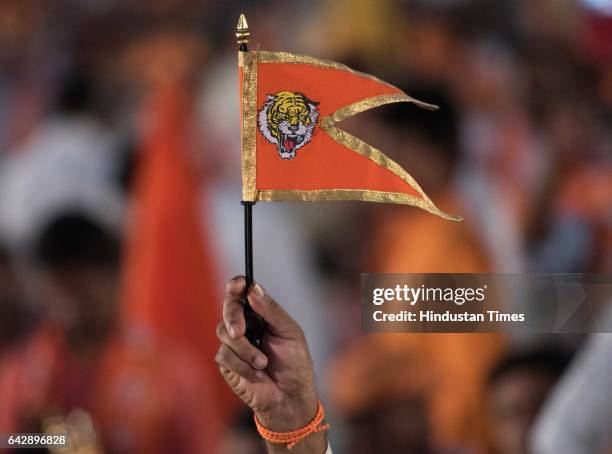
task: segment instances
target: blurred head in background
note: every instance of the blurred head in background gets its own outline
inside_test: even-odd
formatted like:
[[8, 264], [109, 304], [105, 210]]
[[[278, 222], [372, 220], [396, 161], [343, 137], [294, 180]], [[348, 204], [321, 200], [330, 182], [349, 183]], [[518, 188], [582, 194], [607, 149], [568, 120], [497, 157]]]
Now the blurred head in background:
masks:
[[225, 430], [221, 440], [219, 454], [232, 454], [236, 453], [247, 454], [266, 454], [264, 442], [258, 433], [254, 422], [252, 410], [243, 410], [236, 415], [227, 429]]
[[33, 256], [35, 266], [41, 277], [41, 283], [39, 296], [46, 305], [51, 324], [63, 331], [70, 345], [75, 348], [95, 347], [106, 340], [114, 324], [118, 295], [120, 243], [117, 237], [92, 218], [78, 212], [66, 212], [53, 219], [42, 230], [34, 247]]
[[382, 135], [390, 146], [381, 148], [401, 165], [423, 186], [426, 192], [440, 193], [453, 182], [453, 176], [460, 158], [457, 138], [459, 123], [457, 108], [447, 89], [442, 85], [419, 82], [409, 82], [398, 85], [415, 98], [439, 106], [438, 110], [434, 112], [424, 110], [412, 105], [394, 104], [382, 108]]
[[425, 397], [414, 394], [410, 396], [397, 396], [376, 402], [372, 407], [366, 408], [347, 419], [350, 429], [351, 435], [347, 452], [368, 452], [384, 454], [392, 454], [404, 452], [411, 452], [423, 454], [429, 454], [435, 452], [430, 439], [430, 425]]
[[434, 441], [432, 430], [432, 414], [431, 410], [432, 376], [423, 366], [423, 358], [418, 353], [405, 348], [396, 335], [393, 342], [386, 342], [384, 335], [357, 340], [334, 359], [331, 369], [329, 388], [330, 398], [348, 425], [347, 452], [360, 452], [388, 454], [407, 452], [425, 454], [438, 452], [440, 442]]
[[490, 374], [488, 382], [488, 404], [491, 417], [491, 423], [494, 449], [498, 454], [526, 454], [528, 450], [528, 440], [536, 418], [549, 393], [568, 365], [571, 357], [569, 353], [558, 347], [551, 347], [546, 346], [517, 351], [506, 354], [493, 369]]

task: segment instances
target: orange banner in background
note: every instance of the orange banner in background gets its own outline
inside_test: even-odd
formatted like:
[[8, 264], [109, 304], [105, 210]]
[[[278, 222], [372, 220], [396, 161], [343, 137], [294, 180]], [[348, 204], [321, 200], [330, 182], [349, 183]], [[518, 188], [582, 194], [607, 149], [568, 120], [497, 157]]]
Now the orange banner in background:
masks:
[[[138, 163], [134, 198], [135, 210], [128, 229], [123, 278], [122, 320], [124, 327], [138, 331], [144, 328], [155, 336], [156, 348], [180, 353], [177, 358], [191, 354], [203, 373], [189, 379], [197, 382], [191, 384], [192, 402], [199, 402], [198, 397], [206, 399], [206, 406], [185, 418], [202, 429], [192, 435], [202, 444], [191, 446], [193, 452], [200, 452], [207, 447], [215, 446], [234, 407], [234, 399], [217, 369], [214, 359], [218, 344], [215, 332], [220, 317], [219, 294], [216, 277], [216, 263], [205, 223], [202, 218], [202, 180], [187, 157], [187, 136], [191, 124], [192, 106], [189, 101], [189, 94], [182, 86], [162, 87], [150, 95], [144, 110], [150, 122], [142, 141], [142, 150]], [[185, 371], [177, 370], [172, 375], [180, 380]], [[185, 361], [177, 361], [185, 366]]]

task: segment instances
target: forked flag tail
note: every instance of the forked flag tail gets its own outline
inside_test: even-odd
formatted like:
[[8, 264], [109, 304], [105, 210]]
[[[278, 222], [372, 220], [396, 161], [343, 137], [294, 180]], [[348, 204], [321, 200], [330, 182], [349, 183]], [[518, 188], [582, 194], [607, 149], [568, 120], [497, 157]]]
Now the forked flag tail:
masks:
[[460, 221], [461, 217], [448, 214], [439, 210], [408, 172], [382, 152], [338, 127], [337, 123], [354, 115], [385, 104], [407, 102], [428, 110], [436, 110], [437, 106], [423, 102], [411, 97], [399, 89], [373, 76], [353, 70], [336, 62], [282, 52], [248, 51], [239, 53], [239, 67], [241, 99], [242, 177], [244, 201], [320, 201], [351, 200], [412, 205], [449, 220]]

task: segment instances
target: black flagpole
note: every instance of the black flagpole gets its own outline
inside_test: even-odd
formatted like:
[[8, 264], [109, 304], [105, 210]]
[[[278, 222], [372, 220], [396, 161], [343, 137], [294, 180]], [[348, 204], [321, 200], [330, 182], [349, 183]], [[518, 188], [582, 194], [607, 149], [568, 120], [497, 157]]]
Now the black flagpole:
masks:
[[[255, 203], [250, 201], [242, 201], [244, 213], [244, 229], [245, 263], [246, 289], [248, 291], [254, 280], [253, 260], [252, 221], [252, 208]], [[246, 324], [246, 337], [255, 346], [260, 347], [265, 327], [263, 318], [252, 309], [246, 297], [243, 299], [244, 305], [244, 313]], [[236, 36], [239, 47], [239, 52], [248, 52], [249, 31], [245, 16], [241, 14], [237, 25]]]
[[253, 258], [252, 235], [252, 208], [254, 204], [253, 202], [243, 201], [241, 203], [244, 208], [244, 234], [245, 256], [245, 268], [246, 282], [247, 290], [253, 282]]

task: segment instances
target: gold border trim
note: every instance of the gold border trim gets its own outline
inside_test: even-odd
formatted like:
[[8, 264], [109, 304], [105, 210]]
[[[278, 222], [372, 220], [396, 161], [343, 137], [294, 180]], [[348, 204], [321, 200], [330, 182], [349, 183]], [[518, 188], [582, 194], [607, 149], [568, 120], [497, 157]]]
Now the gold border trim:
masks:
[[424, 109], [432, 111], [439, 110], [438, 106], [421, 101], [402, 93], [400, 94], [391, 94], [381, 95], [361, 100], [347, 106], [341, 108], [321, 119], [320, 124], [324, 124], [329, 127], [333, 126], [333, 123], [337, 123], [357, 114], [386, 104], [404, 102], [410, 102]]
[[374, 81], [397, 89], [398, 88], [372, 75], [355, 70], [345, 65], [330, 60], [322, 59], [304, 55], [300, 55], [286, 52], [256, 51], [258, 55], [258, 63], [281, 63], [304, 64], [320, 67], [346, 71], [358, 76], [366, 78]]
[[242, 132], [241, 136], [242, 140], [241, 146], [242, 160], [242, 197], [243, 201], [255, 202], [257, 200], [256, 177], [256, 145], [257, 123], [257, 52], [239, 52], [239, 66], [243, 66], [242, 111]]
[[[463, 219], [459, 216], [451, 215], [439, 210], [410, 174], [405, 171], [402, 167], [379, 150], [336, 126], [335, 123], [350, 117], [358, 113], [386, 104], [401, 102], [409, 102], [430, 110], [436, 110], [437, 106], [421, 102], [405, 94], [397, 94], [393, 95], [383, 95], [362, 100], [345, 107], [321, 119], [320, 127], [331, 136], [334, 140], [361, 155], [368, 158], [378, 165], [387, 169], [399, 177], [414, 189], [421, 195], [422, 200], [405, 194], [406, 200], [393, 203], [403, 203], [417, 206], [425, 210], [449, 220], [458, 221]], [[397, 193], [384, 193], [388, 195]]]
[[390, 192], [371, 190], [347, 189], [326, 189], [324, 190], [260, 190], [258, 193], [258, 200], [263, 201], [311, 202], [322, 201], [360, 201], [380, 203], [388, 203], [401, 204], [415, 206], [446, 219], [460, 222], [463, 218], [446, 214], [433, 205], [425, 200], [404, 193]]

